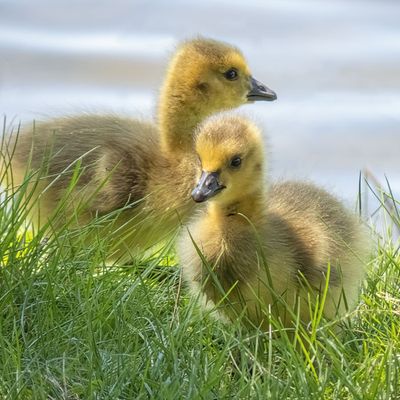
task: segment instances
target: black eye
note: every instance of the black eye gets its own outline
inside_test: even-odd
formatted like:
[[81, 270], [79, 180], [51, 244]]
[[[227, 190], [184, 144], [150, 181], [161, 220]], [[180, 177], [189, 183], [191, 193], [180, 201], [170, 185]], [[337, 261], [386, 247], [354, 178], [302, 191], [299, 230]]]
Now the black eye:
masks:
[[238, 77], [238, 71], [234, 68], [232, 68], [230, 69], [224, 73], [225, 78], [232, 81], [232, 80], [236, 80]]
[[236, 156], [232, 158], [230, 162], [230, 167], [235, 168], [239, 168], [241, 164], [242, 161], [241, 158], [242, 157]]

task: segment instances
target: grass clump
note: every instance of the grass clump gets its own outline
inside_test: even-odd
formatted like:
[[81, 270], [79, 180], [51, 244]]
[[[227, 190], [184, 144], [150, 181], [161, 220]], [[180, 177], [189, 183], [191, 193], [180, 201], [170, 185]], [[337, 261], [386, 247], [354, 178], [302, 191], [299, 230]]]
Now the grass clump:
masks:
[[304, 331], [288, 336], [283, 329], [278, 336], [273, 331], [279, 328], [278, 322], [267, 332], [244, 330], [239, 321], [229, 325], [216, 321], [208, 312], [200, 311], [182, 286], [179, 270], [174, 259], [170, 258], [172, 243], [167, 243], [158, 253], [135, 258], [129, 265], [119, 266], [106, 264], [108, 237], [99, 237], [95, 245], [85, 245], [85, 240], [70, 240], [76, 231], [62, 230], [49, 238], [44, 228], [30, 237], [25, 221], [30, 205], [22, 187], [19, 192], [4, 194], [1, 199], [0, 226], [0, 398], [19, 399], [175, 399], [179, 398], [198, 399], [395, 399], [400, 398], [400, 249], [389, 241], [380, 242], [371, 263], [358, 308], [343, 323], [345, 328], [339, 336], [329, 323], [321, 320], [309, 335]]
[[159, 267], [163, 257], [138, 260], [131, 265], [122, 267], [104, 265], [100, 252], [87, 250], [70, 254], [48, 244], [38, 249], [37, 243], [29, 247], [29, 255], [17, 258], [0, 269], [0, 393], [2, 398], [60, 399], [199, 398], [376, 399], [396, 399], [400, 391], [400, 290], [400, 260], [390, 248], [381, 249], [374, 261], [363, 292], [361, 304], [351, 317], [351, 322], [340, 337], [332, 332], [328, 324], [321, 323], [312, 345], [303, 351], [285, 334], [271, 338], [270, 332], [244, 331], [239, 324], [225, 325], [198, 311], [184, 290], [180, 291], [179, 269]]

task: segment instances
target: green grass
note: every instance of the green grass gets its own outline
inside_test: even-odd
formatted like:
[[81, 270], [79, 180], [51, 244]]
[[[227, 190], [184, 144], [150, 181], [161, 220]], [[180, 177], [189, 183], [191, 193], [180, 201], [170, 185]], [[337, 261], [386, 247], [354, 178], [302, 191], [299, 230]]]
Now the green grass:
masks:
[[[342, 334], [334, 333], [329, 323], [321, 321], [310, 334], [300, 331], [293, 337], [273, 326], [270, 332], [245, 331], [239, 321], [229, 326], [217, 321], [205, 312], [200, 311], [181, 283], [177, 265], [166, 266], [166, 255], [170, 253], [171, 243], [154, 256], [144, 255], [127, 266], [105, 265], [107, 237], [99, 238], [97, 244], [87, 247], [70, 239], [68, 230], [47, 241], [42, 230], [32, 238], [26, 237], [24, 219], [28, 207], [22, 198], [23, 188], [15, 196], [2, 196], [0, 213], [0, 398], [21, 399], [247, 399], [400, 399], [400, 258], [397, 247], [381, 240], [370, 264], [359, 307], [345, 320]], [[394, 212], [393, 221], [399, 222]]]

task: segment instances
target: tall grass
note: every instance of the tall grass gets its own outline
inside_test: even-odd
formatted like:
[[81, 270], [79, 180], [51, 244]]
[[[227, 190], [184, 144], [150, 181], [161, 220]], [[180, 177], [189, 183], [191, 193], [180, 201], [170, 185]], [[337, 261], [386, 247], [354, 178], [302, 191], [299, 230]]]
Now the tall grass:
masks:
[[[92, 246], [70, 238], [77, 233], [66, 228], [49, 238], [46, 229], [38, 230], [32, 238], [25, 223], [29, 208], [29, 187], [26, 183], [15, 192], [7, 192], [1, 197], [0, 223], [0, 398], [21, 399], [175, 399], [179, 398], [202, 399], [258, 398], [267, 399], [400, 399], [400, 259], [398, 247], [389, 241], [380, 240], [370, 265], [358, 308], [344, 321], [345, 327], [339, 336], [331, 327], [331, 323], [320, 320], [308, 337], [304, 330], [294, 337], [283, 330], [277, 335], [278, 324], [266, 332], [243, 329], [240, 321], [227, 325], [214, 319], [208, 312], [199, 310], [194, 299], [190, 299], [181, 282], [179, 269], [168, 257], [171, 253], [172, 243], [168, 243], [155, 255], [144, 254], [125, 266], [109, 265], [105, 262], [109, 238], [102, 236]], [[386, 194], [396, 207], [390, 210], [396, 222], [396, 208], [399, 204], [389, 189]]]

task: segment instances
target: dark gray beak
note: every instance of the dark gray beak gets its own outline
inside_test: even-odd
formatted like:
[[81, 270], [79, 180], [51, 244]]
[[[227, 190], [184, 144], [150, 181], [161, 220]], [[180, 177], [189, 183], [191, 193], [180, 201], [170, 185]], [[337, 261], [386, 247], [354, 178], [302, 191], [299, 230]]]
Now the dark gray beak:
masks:
[[191, 194], [193, 200], [198, 203], [203, 202], [214, 196], [226, 187], [222, 185], [218, 182], [219, 174], [216, 172], [209, 172], [203, 171], [199, 181], [197, 185]]
[[248, 101], [273, 101], [277, 99], [277, 97], [276, 93], [267, 87], [263, 84], [252, 77], [250, 77], [250, 81], [251, 87], [249, 92], [247, 96]]

